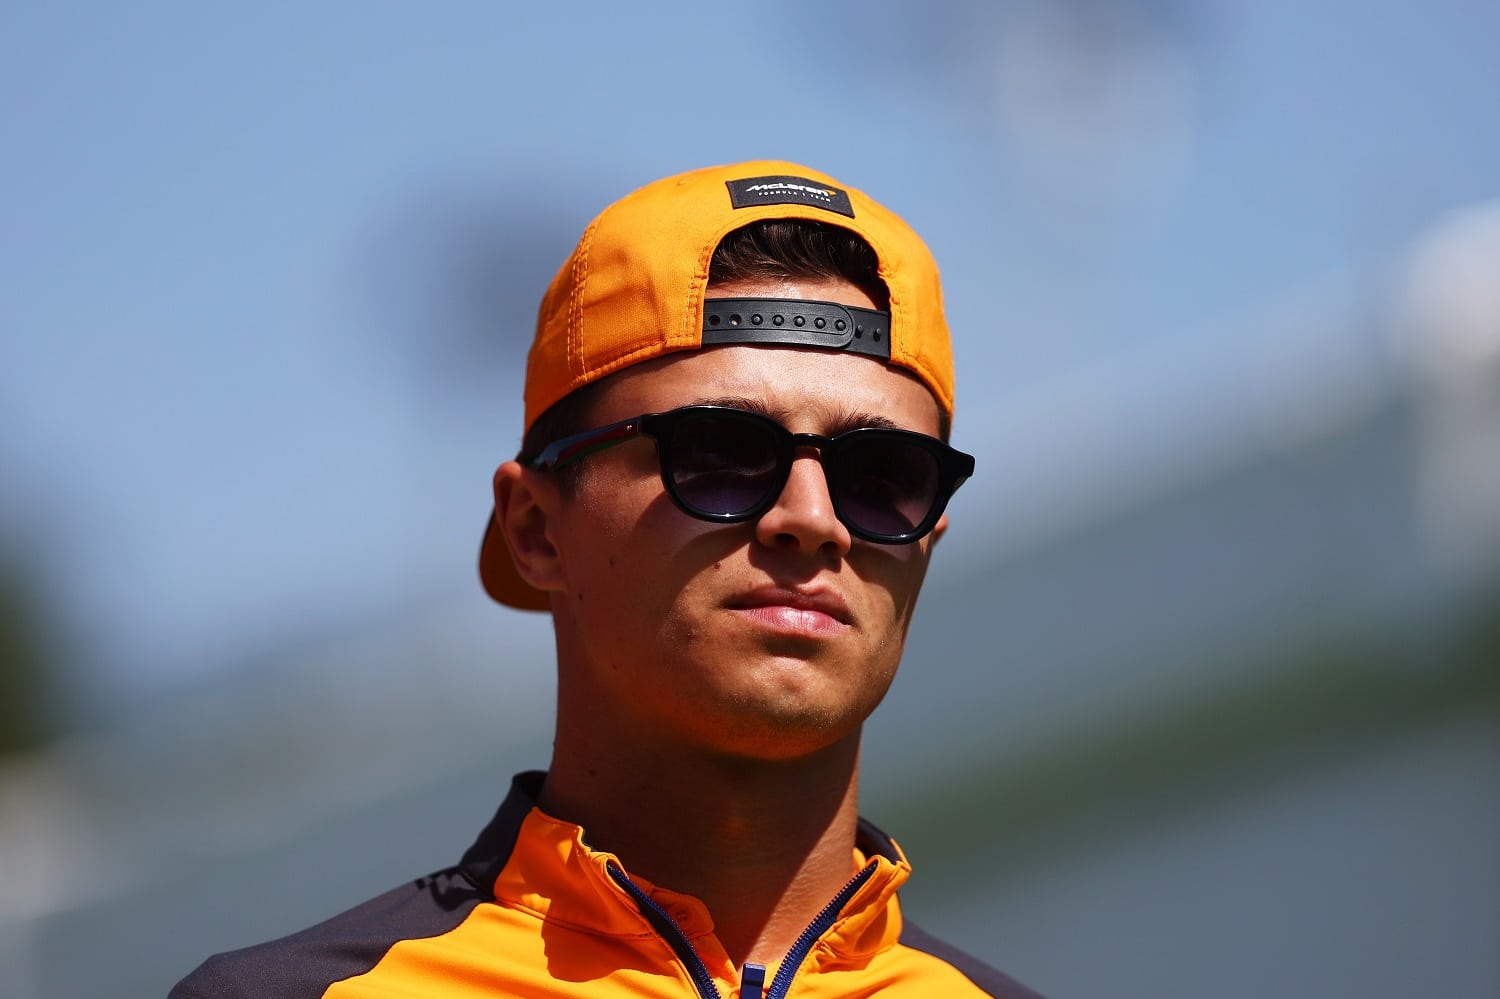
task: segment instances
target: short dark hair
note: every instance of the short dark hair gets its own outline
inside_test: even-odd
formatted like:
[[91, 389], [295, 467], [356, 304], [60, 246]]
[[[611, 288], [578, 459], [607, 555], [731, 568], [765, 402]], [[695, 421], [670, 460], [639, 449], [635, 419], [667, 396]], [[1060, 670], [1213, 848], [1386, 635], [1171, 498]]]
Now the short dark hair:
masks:
[[744, 280], [831, 279], [848, 281], [871, 298], [878, 310], [889, 308], [889, 292], [879, 274], [879, 261], [874, 251], [864, 239], [851, 231], [829, 224], [806, 220], [765, 220], [733, 230], [721, 240], [710, 261], [709, 286]]
[[[745, 280], [835, 279], [847, 281], [870, 297], [878, 309], [888, 308], [889, 293], [879, 273], [879, 261], [873, 249], [860, 235], [834, 225], [808, 220], [783, 219], [751, 223], [728, 233], [716, 248], [710, 262], [709, 286]], [[535, 459], [550, 442], [586, 430], [597, 381], [572, 392], [543, 412], [526, 432], [517, 460], [524, 465]], [[565, 492], [575, 489], [582, 462], [559, 469], [559, 483]], [[947, 439], [947, 418], [942, 416], [942, 438]]]

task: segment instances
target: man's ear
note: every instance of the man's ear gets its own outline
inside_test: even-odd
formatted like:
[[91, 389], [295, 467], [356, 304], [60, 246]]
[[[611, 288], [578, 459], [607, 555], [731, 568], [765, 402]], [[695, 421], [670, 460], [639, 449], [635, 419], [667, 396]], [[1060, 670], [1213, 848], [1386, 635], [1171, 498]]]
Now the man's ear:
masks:
[[948, 514], [944, 512], [932, 530], [932, 544], [936, 544], [948, 528]]
[[525, 468], [515, 461], [506, 461], [496, 471], [493, 480], [496, 524], [505, 538], [518, 573], [525, 582], [541, 591], [557, 591], [564, 587], [561, 559], [551, 536], [552, 518], [559, 506], [559, 496], [555, 479], [546, 473]]

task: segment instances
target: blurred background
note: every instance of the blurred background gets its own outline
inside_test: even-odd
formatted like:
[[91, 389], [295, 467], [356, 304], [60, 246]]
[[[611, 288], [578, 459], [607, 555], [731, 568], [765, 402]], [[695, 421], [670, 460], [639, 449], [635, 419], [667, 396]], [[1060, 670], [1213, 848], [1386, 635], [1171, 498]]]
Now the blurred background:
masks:
[[898, 683], [867, 731], [863, 806], [914, 858], [907, 913], [1053, 998], [1500, 996], [1500, 128], [1500, 4], [1219, 0], [989, 0], [521, 5], [450, 3], [8, 3], [0, 8], [0, 920], [0, 995], [157, 997], [209, 953], [282, 935], [460, 856], [519, 769], [546, 765], [553, 694], [548, 621], [489, 604], [474, 573], [491, 469], [518, 444], [523, 354], [541, 291], [591, 215], [638, 184], [697, 165], [766, 156], [806, 162], [882, 199], [927, 238], [942, 266], [961, 373], [955, 444], [978, 455], [979, 474], [956, 498]]

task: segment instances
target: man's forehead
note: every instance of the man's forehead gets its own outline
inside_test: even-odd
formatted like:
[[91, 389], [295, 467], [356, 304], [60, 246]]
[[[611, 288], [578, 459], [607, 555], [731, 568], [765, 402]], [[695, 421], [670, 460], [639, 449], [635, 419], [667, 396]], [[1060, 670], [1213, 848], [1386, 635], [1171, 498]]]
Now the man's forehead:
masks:
[[858, 407], [848, 402], [840, 400], [789, 403], [785, 400], [769, 400], [762, 398], [743, 396], [708, 396], [696, 398], [689, 405], [731, 407], [761, 414], [785, 425], [792, 425], [799, 417], [815, 419], [825, 436], [863, 427], [905, 429], [881, 412]]
[[616, 373], [599, 384], [591, 409], [592, 423], [610, 422], [649, 412], [660, 412], [689, 405], [723, 405], [762, 413], [793, 429], [829, 434], [861, 426], [888, 427], [938, 434], [941, 426], [941, 407], [929, 389], [913, 374], [870, 358], [809, 348], [750, 345], [728, 345], [670, 354]]

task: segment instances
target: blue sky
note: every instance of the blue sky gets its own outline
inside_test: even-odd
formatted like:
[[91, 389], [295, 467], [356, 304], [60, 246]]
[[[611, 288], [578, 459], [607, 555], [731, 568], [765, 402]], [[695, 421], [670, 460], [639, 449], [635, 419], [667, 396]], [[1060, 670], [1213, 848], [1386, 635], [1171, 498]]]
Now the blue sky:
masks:
[[293, 636], [335, 630], [427, 600], [483, 600], [472, 574], [490, 470], [516, 444], [520, 355], [542, 287], [593, 211], [643, 181], [705, 163], [772, 155], [810, 163], [886, 201], [928, 238], [942, 266], [961, 365], [958, 440], [984, 456], [986, 416], [1079, 370], [1101, 371], [1149, 397], [1155, 379], [1224, 378], [1257, 333], [1244, 320], [1341, 273], [1374, 282], [1445, 212], [1499, 196], [1500, 7], [1491, 3], [1093, 2], [882, 2], [808, 5], [399, 3], [9, 4], [0, 13], [3, 224], [0, 228], [0, 540], [32, 569], [80, 684], [106, 699], [222, 672]]

